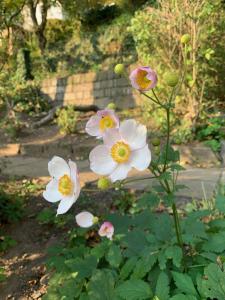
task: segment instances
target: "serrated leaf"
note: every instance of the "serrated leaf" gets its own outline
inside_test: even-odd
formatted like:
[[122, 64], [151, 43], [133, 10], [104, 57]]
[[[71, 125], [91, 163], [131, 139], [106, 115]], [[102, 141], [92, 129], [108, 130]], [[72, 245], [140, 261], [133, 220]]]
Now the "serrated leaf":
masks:
[[195, 296], [191, 295], [178, 294], [169, 299], [172, 300], [197, 300], [197, 298]]
[[177, 171], [181, 171], [185, 170], [185, 168], [179, 164], [174, 163], [174, 164], [171, 165], [170, 168], [172, 171], [177, 170]]
[[109, 250], [106, 256], [106, 260], [108, 261], [111, 266], [116, 268], [119, 267], [120, 264], [122, 260], [122, 256], [121, 251], [119, 247], [119, 246], [113, 244], [109, 249]]
[[220, 253], [224, 251], [225, 249], [225, 242], [224, 244], [225, 236], [225, 232], [219, 232], [221, 233], [210, 235], [209, 240], [205, 242], [202, 248], [203, 250], [211, 252]]
[[159, 253], [158, 258], [158, 259], [160, 270], [162, 270], [166, 269], [167, 256], [166, 258], [165, 253], [165, 251], [163, 250]]
[[169, 298], [170, 287], [169, 286], [169, 280], [167, 274], [165, 272], [161, 272], [158, 278], [156, 286], [155, 295], [161, 300], [168, 300]]
[[141, 230], [134, 230], [130, 232], [129, 232], [123, 240], [124, 243], [127, 248], [126, 253], [127, 256], [139, 255], [142, 250], [148, 245], [145, 233]]
[[225, 196], [221, 195], [217, 195], [216, 197], [215, 206], [220, 212], [225, 213]]
[[83, 259], [79, 258], [66, 260], [65, 263], [72, 273], [77, 273], [77, 278], [81, 279], [86, 278], [92, 275], [92, 271], [93, 273], [97, 266], [97, 258], [94, 256], [90, 256], [92, 255], [85, 257], [85, 259]]
[[205, 268], [204, 272], [205, 276], [203, 277], [202, 278], [202, 282], [200, 281], [197, 283], [200, 288], [202, 294], [203, 292], [205, 297], [215, 298], [219, 300], [224, 300], [225, 298], [225, 272], [224, 272], [220, 269], [218, 265], [211, 263]]
[[93, 248], [90, 253], [95, 256], [99, 259], [103, 257], [106, 253], [109, 247], [108, 240], [104, 240], [106, 241], [103, 241]]
[[120, 274], [120, 278], [124, 280], [128, 277], [134, 268], [138, 259], [138, 258], [134, 256], [129, 259], [128, 259], [124, 265], [121, 269]]
[[134, 270], [132, 274], [132, 278], [135, 278], [140, 279], [144, 277], [151, 269], [155, 263], [157, 259], [157, 256], [154, 254], [148, 253], [150, 254], [145, 255], [138, 260], [135, 266]]
[[168, 213], [163, 213], [158, 216], [154, 216], [154, 218], [152, 218], [152, 230], [155, 235], [157, 239], [157, 240], [165, 242], [166, 241], [171, 240], [172, 234], [173, 234], [172, 229], [172, 223], [171, 218]]
[[114, 294], [115, 289], [114, 284], [115, 286], [115, 279], [113, 274], [110, 270], [106, 270], [102, 269], [104, 270], [96, 270], [92, 276], [89, 283], [87, 288], [88, 292], [88, 296], [93, 300], [113, 300], [115, 296], [115, 292]]
[[180, 292], [187, 293], [187, 294], [196, 296], [197, 294], [197, 293], [191, 278], [189, 275], [180, 273], [173, 271], [172, 273], [175, 283], [175, 284]]
[[180, 267], [183, 254], [181, 248], [175, 245], [176, 246], [170, 246], [166, 249], [165, 254], [165, 255], [167, 258], [168, 259], [172, 259], [173, 263], [176, 267]]
[[158, 206], [160, 201], [160, 197], [155, 193], [149, 192], [151, 193], [146, 193], [138, 200], [137, 204], [140, 208], [144, 209], [145, 208], [154, 208]]
[[141, 300], [148, 299], [153, 296], [152, 293], [150, 286], [145, 282], [139, 279], [131, 279], [129, 280], [124, 282], [116, 288], [116, 294], [122, 298], [122, 299], [129, 300]]

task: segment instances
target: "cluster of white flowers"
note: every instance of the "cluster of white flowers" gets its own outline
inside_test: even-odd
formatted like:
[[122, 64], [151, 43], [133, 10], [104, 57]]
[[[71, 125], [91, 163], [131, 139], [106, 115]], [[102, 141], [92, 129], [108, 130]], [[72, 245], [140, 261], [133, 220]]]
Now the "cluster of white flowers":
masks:
[[[91, 170], [100, 175], [108, 176], [112, 183], [118, 180], [124, 180], [127, 176], [129, 171], [133, 168], [142, 171], [149, 167], [151, 160], [151, 154], [147, 142], [147, 131], [146, 126], [139, 124], [133, 119], [126, 120], [120, 123], [119, 119], [114, 110], [106, 109], [98, 111], [95, 115], [90, 118], [86, 125], [86, 132], [90, 135], [103, 140], [102, 144], [95, 147], [90, 153], [89, 157]], [[49, 173], [52, 178], [43, 194], [44, 198], [51, 203], [60, 202], [57, 211], [57, 215], [66, 213], [79, 197], [80, 191], [80, 182], [76, 163], [70, 160], [68, 163], [63, 159], [55, 155], [48, 164]], [[157, 78], [156, 73], [146, 66], [133, 71], [130, 76], [131, 84], [137, 89], [145, 91], [154, 87], [157, 82]], [[85, 211], [78, 214], [75, 218], [78, 226], [85, 228], [90, 227], [98, 222], [98, 218], [92, 215], [90, 212]], [[99, 235], [112, 239], [114, 228], [111, 223], [106, 221], [100, 226]]]

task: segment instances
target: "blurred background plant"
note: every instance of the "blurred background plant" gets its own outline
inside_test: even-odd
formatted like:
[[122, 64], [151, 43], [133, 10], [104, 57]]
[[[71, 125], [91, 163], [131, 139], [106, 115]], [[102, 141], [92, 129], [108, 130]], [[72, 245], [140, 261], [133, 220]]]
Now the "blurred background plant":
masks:
[[77, 124], [80, 113], [74, 110], [74, 106], [72, 105], [67, 105], [69, 106], [58, 109], [56, 113], [57, 117], [56, 118], [56, 122], [59, 127], [61, 133], [64, 134], [71, 134], [76, 133], [77, 129]]
[[[49, 103], [43, 99], [39, 91], [40, 83], [42, 79], [50, 77], [60, 77], [82, 72], [106, 70], [111, 69], [118, 62], [128, 65], [137, 64], [149, 64], [158, 72], [160, 80], [158, 86], [161, 97], [166, 97], [170, 89], [165, 82], [164, 76], [167, 71], [175, 72], [179, 75], [181, 71], [183, 62], [182, 50], [186, 50], [188, 58], [186, 62], [187, 74], [180, 93], [177, 97], [173, 117], [173, 139], [175, 143], [182, 143], [197, 138], [196, 133], [197, 128], [205, 122], [205, 116], [218, 114], [224, 110], [224, 83], [225, 72], [223, 65], [225, 54], [224, 44], [225, 40], [224, 32], [225, 24], [225, 5], [223, 0], [203, 0], [191, 2], [184, 0], [114, 0], [88, 0], [82, 1], [74, 0], [60, 1], [46, 0], [3, 0], [0, 10], [0, 61], [1, 83], [0, 98], [3, 103], [15, 111], [19, 120], [22, 112], [33, 114], [49, 110]], [[151, 128], [164, 134], [165, 128], [165, 116], [151, 104], [143, 100], [142, 110], [146, 125], [151, 114]], [[61, 9], [60, 17], [54, 18], [47, 17], [49, 8]]]

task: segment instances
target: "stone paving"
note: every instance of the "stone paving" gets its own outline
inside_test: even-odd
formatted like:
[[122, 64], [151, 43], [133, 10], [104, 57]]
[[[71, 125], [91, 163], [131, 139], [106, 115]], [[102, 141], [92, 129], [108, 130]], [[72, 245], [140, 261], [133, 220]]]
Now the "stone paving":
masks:
[[[225, 169], [220, 167], [208, 168], [198, 168], [189, 167], [184, 171], [180, 172], [178, 183], [186, 185], [189, 188], [179, 191], [179, 196], [186, 196], [189, 198], [196, 198], [201, 199], [205, 197], [209, 198], [213, 196], [214, 191], [219, 183], [225, 184]], [[49, 176], [47, 168], [48, 159], [46, 158], [31, 157], [18, 155], [5, 157], [0, 157], [0, 166], [2, 174], [12, 177], [16, 176], [28, 178], [42, 178], [44, 182], [49, 180]], [[88, 182], [96, 180], [98, 176], [89, 170], [89, 161], [87, 160], [77, 162], [79, 168], [82, 185]], [[135, 183], [130, 183], [128, 186], [132, 188], [141, 190], [146, 188], [150, 189], [155, 184], [155, 180], [141, 180]], [[131, 177], [145, 177], [149, 171], [141, 172], [132, 171], [129, 175]]]

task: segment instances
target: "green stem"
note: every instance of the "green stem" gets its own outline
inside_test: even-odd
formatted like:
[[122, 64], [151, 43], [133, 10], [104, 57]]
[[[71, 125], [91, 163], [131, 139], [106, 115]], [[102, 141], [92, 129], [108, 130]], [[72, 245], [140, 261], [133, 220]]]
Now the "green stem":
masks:
[[165, 161], [163, 169], [163, 171], [164, 173], [167, 167], [167, 163], [168, 153], [169, 148], [170, 134], [170, 109], [169, 106], [166, 110], [167, 126], [167, 133], [166, 142], [166, 146]]

